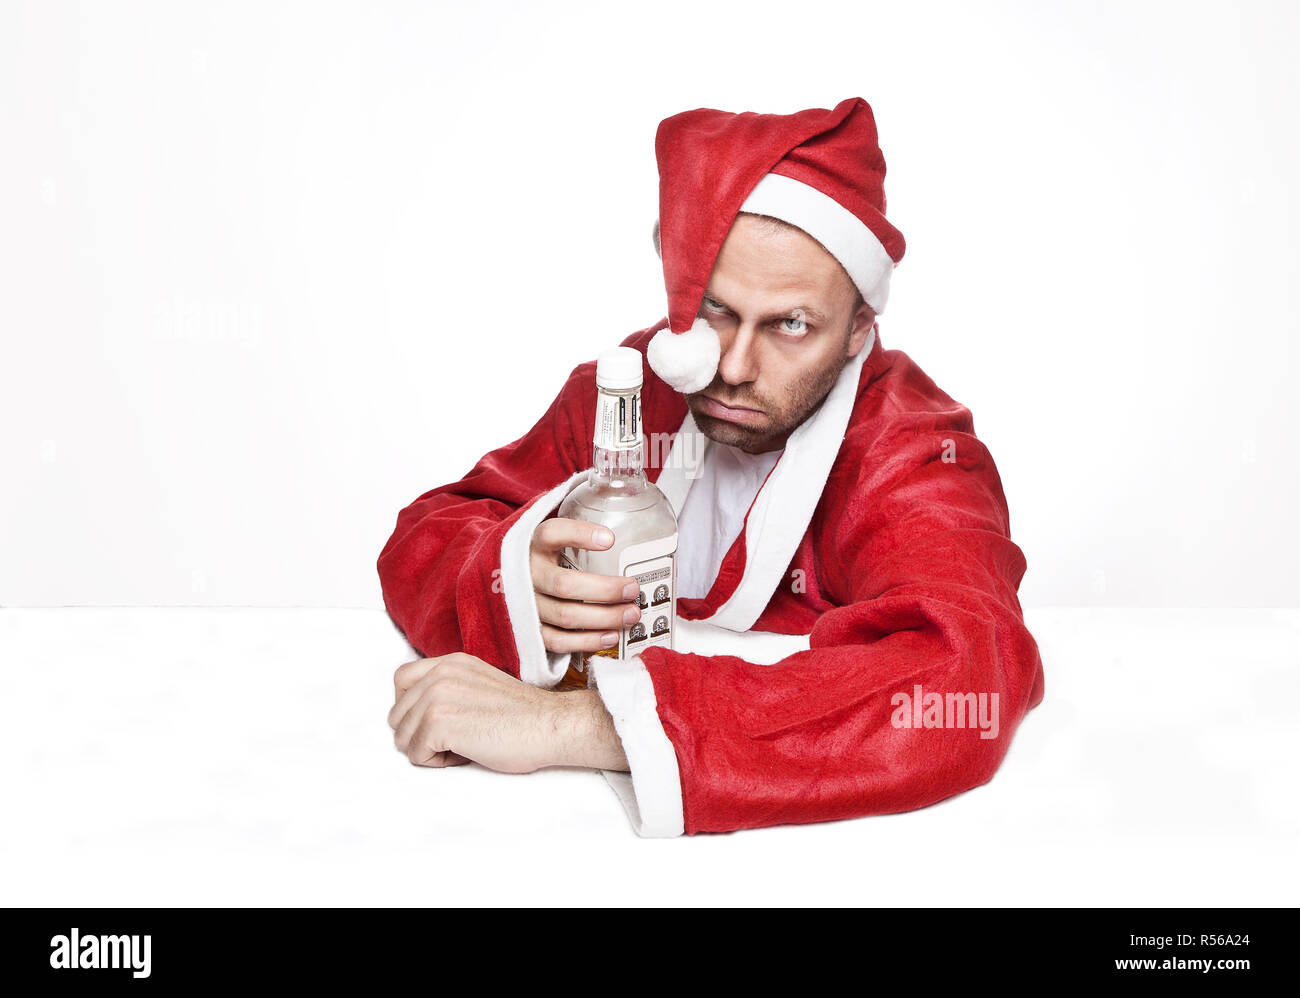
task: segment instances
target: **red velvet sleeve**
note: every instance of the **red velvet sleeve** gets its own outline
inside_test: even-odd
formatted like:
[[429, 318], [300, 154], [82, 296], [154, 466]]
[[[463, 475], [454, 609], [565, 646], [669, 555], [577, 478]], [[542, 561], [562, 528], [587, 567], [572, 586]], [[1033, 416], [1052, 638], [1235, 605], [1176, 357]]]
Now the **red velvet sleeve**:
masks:
[[691, 833], [846, 818], [921, 808], [991, 780], [1023, 715], [1044, 697], [1043, 673], [1036, 644], [1025, 626], [1017, 595], [1026, 560], [1009, 535], [1009, 517], [999, 477], [987, 449], [973, 434], [968, 411], [959, 407], [947, 414], [914, 414], [894, 419], [868, 442], [851, 434], [845, 448], [854, 460], [837, 463], [832, 494], [842, 497], [819, 508], [812, 527], [824, 593], [836, 606], [817, 618], [807, 649], [765, 666], [733, 656], [702, 657], [654, 648], [642, 653], [663, 728], [678, 760], [684, 831]]
[[[590, 424], [586, 409], [594, 407], [594, 362], [576, 368], [546, 413], [523, 437], [484, 456], [462, 480], [426, 492], [398, 513], [395, 529], [379, 554], [377, 565], [386, 611], [420, 655], [433, 656], [464, 650], [522, 679], [538, 679], [521, 672], [521, 645], [538, 626], [526, 559], [518, 549], [528, 539], [518, 536], [530, 519], [539, 519], [551, 510], [533, 508], [578, 471], [590, 465]], [[534, 643], [541, 652], [540, 630]]]

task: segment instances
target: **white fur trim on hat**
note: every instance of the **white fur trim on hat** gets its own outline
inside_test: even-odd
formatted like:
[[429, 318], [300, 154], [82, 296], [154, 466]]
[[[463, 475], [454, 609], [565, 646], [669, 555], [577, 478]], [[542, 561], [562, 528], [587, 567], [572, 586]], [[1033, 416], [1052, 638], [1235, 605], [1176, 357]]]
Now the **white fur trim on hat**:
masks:
[[837, 259], [876, 314], [884, 312], [894, 262], [878, 238], [859, 218], [824, 192], [802, 182], [779, 174], [769, 173], [762, 178], [740, 207], [739, 211], [775, 217], [796, 226], [818, 241]]
[[647, 359], [651, 367], [659, 377], [677, 391], [686, 394], [701, 391], [711, 383], [716, 373], [721, 353], [720, 342], [716, 332], [704, 318], [696, 318], [691, 328], [684, 333], [673, 333], [668, 328], [658, 331], [647, 347]]

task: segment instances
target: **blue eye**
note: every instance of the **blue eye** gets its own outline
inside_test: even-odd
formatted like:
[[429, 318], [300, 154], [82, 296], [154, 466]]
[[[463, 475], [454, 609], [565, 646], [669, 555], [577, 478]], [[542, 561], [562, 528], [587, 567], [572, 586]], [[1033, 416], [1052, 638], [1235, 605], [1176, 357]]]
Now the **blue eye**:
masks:
[[721, 304], [715, 300], [705, 297], [703, 300], [704, 304], [712, 311], [723, 311], [725, 310]]
[[[797, 313], [781, 320], [783, 332], [793, 334], [800, 334], [807, 331], [807, 324], [801, 313]], [[791, 328], [785, 325], [787, 323], [798, 323], [797, 328]]]

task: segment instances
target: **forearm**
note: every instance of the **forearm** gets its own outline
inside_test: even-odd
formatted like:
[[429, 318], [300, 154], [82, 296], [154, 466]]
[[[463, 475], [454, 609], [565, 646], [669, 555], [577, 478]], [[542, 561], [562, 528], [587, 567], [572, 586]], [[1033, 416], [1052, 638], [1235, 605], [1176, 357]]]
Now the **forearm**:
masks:
[[560, 708], [554, 730], [556, 741], [553, 764], [625, 772], [629, 772], [629, 765], [613, 721], [600, 696], [594, 689], [551, 694]]

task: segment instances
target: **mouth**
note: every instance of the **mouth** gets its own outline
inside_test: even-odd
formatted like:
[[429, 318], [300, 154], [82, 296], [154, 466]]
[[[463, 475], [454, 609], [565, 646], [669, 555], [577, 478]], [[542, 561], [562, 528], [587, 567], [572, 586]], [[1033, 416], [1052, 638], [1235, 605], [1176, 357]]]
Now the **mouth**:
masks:
[[764, 414], [759, 410], [725, 404], [707, 395], [696, 396], [705, 414], [717, 419], [738, 423], [750, 423], [761, 418]]

